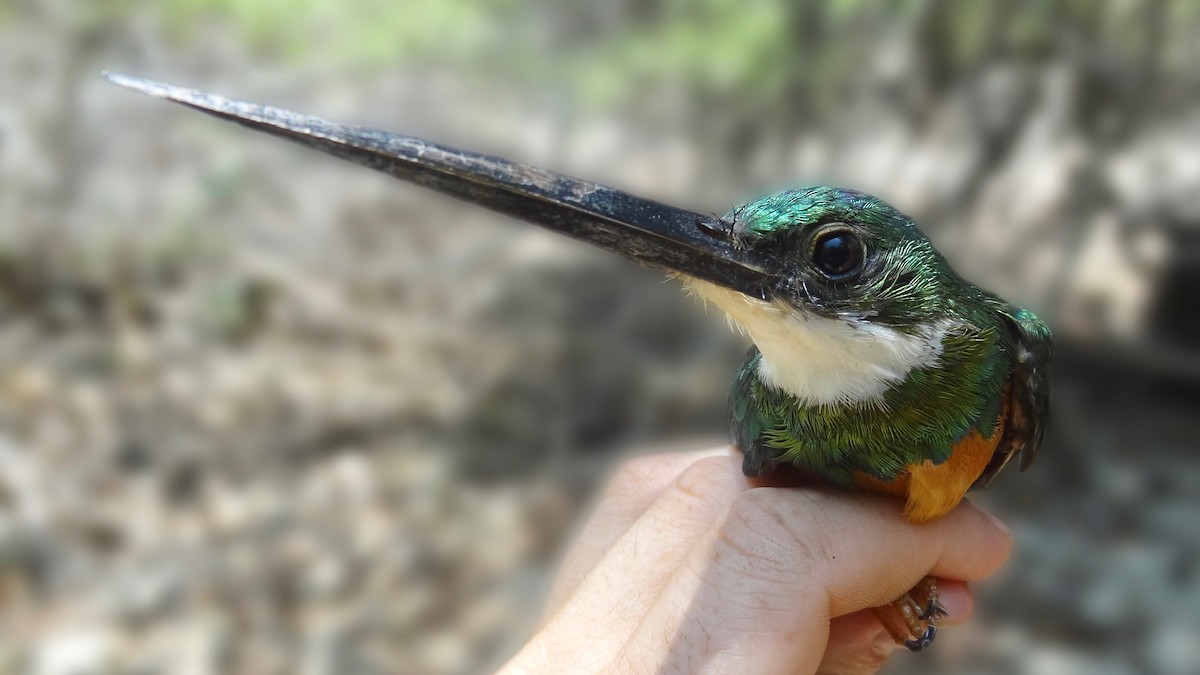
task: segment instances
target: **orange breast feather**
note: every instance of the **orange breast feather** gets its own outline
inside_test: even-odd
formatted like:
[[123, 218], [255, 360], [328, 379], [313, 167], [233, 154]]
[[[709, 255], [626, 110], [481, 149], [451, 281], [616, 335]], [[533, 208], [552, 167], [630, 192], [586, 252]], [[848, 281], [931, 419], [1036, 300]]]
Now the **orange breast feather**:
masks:
[[891, 481], [883, 481], [862, 473], [855, 474], [855, 483], [862, 490], [907, 498], [904, 514], [913, 523], [927, 522], [944, 515], [954, 508], [988, 465], [1002, 437], [1009, 410], [1007, 402], [995, 429], [990, 437], [985, 437], [977, 430], [973, 430], [953, 447], [950, 458], [938, 465], [930, 461], [908, 465], [905, 471]]

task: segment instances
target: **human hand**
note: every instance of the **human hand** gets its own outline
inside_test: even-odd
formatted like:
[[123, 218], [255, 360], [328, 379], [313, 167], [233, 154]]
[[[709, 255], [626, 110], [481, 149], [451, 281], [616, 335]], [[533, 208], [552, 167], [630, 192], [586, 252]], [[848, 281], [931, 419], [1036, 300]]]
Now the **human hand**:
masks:
[[554, 584], [542, 626], [501, 672], [510, 673], [621, 672], [874, 673], [896, 647], [869, 608], [889, 603], [930, 573], [939, 577], [940, 598], [949, 613], [943, 624], [964, 622], [973, 610], [967, 582], [987, 577], [1002, 565], [1011, 547], [1011, 535], [999, 521], [966, 502], [936, 522], [915, 526], [903, 518], [899, 500], [811, 487], [782, 489], [744, 478], [736, 451], [726, 449], [645, 456], [626, 463], [614, 476], [568, 555]]

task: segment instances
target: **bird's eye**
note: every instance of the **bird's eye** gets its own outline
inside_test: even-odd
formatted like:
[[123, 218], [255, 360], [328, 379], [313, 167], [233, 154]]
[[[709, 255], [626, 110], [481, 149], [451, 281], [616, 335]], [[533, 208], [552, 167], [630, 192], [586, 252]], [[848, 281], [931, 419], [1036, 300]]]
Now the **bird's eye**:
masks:
[[833, 280], [844, 280], [856, 274], [861, 268], [865, 255], [864, 246], [856, 233], [844, 227], [832, 227], [818, 234], [815, 239], [811, 255], [813, 263], [821, 273]]

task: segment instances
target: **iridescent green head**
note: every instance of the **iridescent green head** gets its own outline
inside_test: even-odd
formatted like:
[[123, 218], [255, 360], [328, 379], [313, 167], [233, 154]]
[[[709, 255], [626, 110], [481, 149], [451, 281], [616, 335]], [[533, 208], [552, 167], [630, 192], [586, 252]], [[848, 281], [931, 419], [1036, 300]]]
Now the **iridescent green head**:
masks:
[[911, 219], [880, 199], [849, 189], [819, 186], [786, 191], [742, 205], [725, 216], [729, 235], [737, 246], [774, 261], [781, 271], [781, 279], [774, 291], [776, 297], [801, 311], [829, 318], [862, 320], [903, 329], [937, 319], [945, 313], [944, 302], [952, 302], [963, 283]]
[[764, 381], [811, 404], [834, 404], [879, 400], [887, 389], [904, 381], [913, 370], [938, 366], [945, 336], [962, 322], [979, 290], [958, 276], [911, 219], [879, 199], [852, 190], [830, 187], [809, 187], [775, 194], [733, 209], [711, 235], [731, 242], [734, 247], [771, 271], [772, 284], [760, 293], [739, 292], [701, 279], [687, 278], [687, 286], [699, 296], [720, 306], [763, 353], [758, 373]]

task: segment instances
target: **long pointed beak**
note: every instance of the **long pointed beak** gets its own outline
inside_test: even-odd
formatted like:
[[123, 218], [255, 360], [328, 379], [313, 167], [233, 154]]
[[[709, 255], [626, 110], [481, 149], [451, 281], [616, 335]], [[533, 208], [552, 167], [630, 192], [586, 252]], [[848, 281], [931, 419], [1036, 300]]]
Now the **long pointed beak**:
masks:
[[684, 210], [613, 189], [500, 158], [458, 150], [414, 138], [368, 128], [341, 125], [310, 116], [194, 90], [116, 74], [103, 73], [114, 84], [186, 105], [201, 111], [291, 141], [582, 240], [646, 264], [694, 277], [762, 299], [768, 296], [776, 278], [775, 264], [733, 244], [729, 237], [730, 226], [716, 216]]

